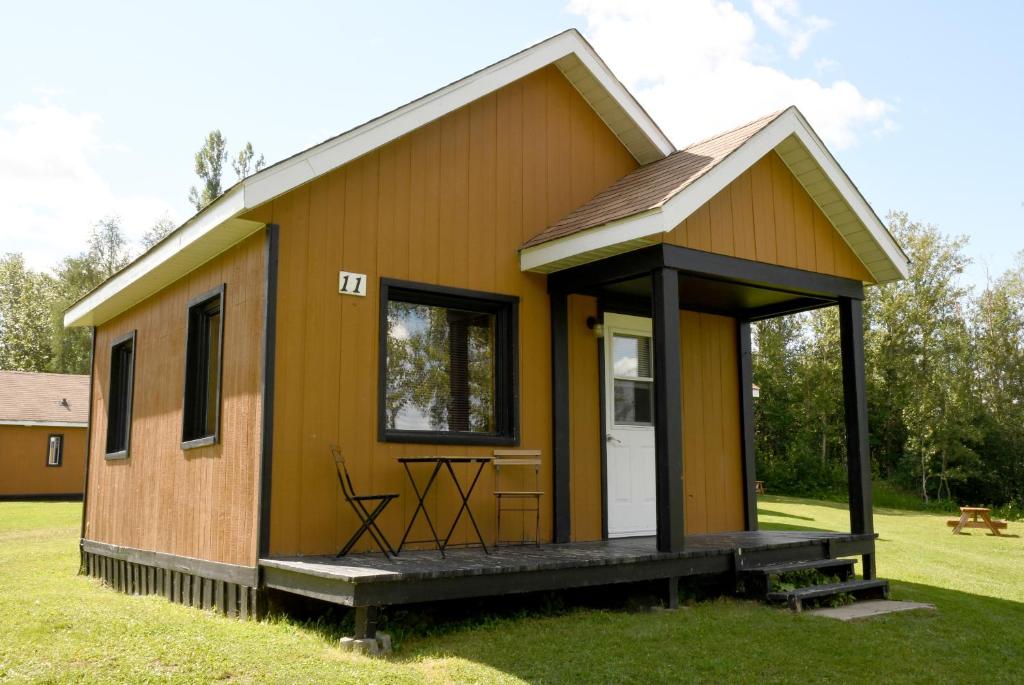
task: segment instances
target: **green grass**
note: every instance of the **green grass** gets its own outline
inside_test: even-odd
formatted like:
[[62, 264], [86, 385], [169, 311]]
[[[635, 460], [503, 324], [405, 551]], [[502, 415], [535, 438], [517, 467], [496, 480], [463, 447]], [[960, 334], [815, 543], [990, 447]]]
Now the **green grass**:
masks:
[[[847, 624], [730, 599], [696, 603], [674, 612], [632, 612], [576, 608], [547, 614], [485, 619], [475, 623], [454, 622], [407, 634], [392, 659], [376, 660], [345, 653], [336, 648], [337, 623], [306, 624], [280, 616], [260, 622], [243, 622], [171, 604], [160, 598], [124, 596], [102, 587], [97, 581], [76, 575], [79, 504], [61, 503], [0, 503], [0, 682], [356, 682], [360, 683], [679, 682], [1019, 682], [1024, 655], [1024, 543], [1021, 538], [995, 538], [974, 530], [970, 536], [952, 536], [943, 522], [947, 516], [883, 508], [876, 512], [879, 575], [892, 579], [894, 598], [935, 603], [939, 612], [912, 612]], [[844, 505], [770, 496], [760, 499], [762, 527], [843, 530], [849, 517]], [[1024, 524], [1010, 524], [1011, 535], [1024, 530]]]

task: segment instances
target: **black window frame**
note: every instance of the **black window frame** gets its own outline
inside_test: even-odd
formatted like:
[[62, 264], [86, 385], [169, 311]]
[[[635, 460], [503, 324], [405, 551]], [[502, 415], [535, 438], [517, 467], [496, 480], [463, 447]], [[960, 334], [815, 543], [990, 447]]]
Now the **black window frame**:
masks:
[[[135, 364], [137, 353], [137, 331], [133, 330], [114, 339], [110, 345], [110, 366], [108, 374], [108, 380], [106, 404], [106, 432], [104, 450], [106, 459], [111, 460], [128, 458], [131, 446], [131, 423], [133, 408]], [[120, 347], [129, 342], [131, 343], [131, 359], [127, 369], [127, 377], [124, 381], [124, 392], [123, 445], [122, 449], [111, 449], [111, 440], [112, 410], [115, 406], [112, 400], [115, 387], [115, 355]]]
[[[52, 468], [61, 467], [63, 464], [64, 433], [50, 433], [47, 438], [45, 460], [47, 468]], [[50, 463], [50, 446], [52, 438], [59, 438], [58, 445], [57, 463]]]
[[[513, 296], [381, 277], [378, 343], [378, 390], [377, 407], [378, 441], [385, 442], [463, 445], [518, 445], [520, 437], [519, 380], [519, 297]], [[454, 431], [436, 431], [389, 429], [386, 424], [388, 306], [391, 300], [409, 303], [487, 313], [495, 315], [495, 422], [498, 430], [489, 433]]]
[[[224, 332], [226, 293], [226, 283], [189, 300], [186, 310], [186, 334], [182, 413], [181, 449], [186, 450], [215, 444], [220, 441], [224, 345]], [[216, 387], [214, 427], [212, 433], [199, 435], [198, 427], [205, 426], [208, 407], [205, 390], [209, 379], [209, 350], [201, 345], [203, 336], [197, 335], [199, 327], [215, 314], [211, 311], [215, 302], [219, 313]], [[204, 377], [203, 393], [197, 393], [196, 383], [200, 375]]]

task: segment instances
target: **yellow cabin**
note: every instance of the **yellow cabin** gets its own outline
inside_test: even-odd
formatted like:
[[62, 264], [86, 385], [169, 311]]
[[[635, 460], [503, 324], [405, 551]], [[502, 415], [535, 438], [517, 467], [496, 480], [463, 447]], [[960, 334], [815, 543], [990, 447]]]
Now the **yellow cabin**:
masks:
[[[727, 572], [749, 564], [862, 556], [864, 579], [874, 578], [861, 311], [863, 288], [906, 276], [907, 258], [797, 109], [789, 108], [680, 150], [674, 147], [578, 32], [570, 30], [244, 179], [66, 313], [65, 325], [93, 327], [95, 344], [83, 548], [84, 569], [126, 590], [162, 593], [174, 600], [247, 615], [259, 611], [263, 589], [272, 588], [360, 608], [360, 632], [371, 635], [375, 607], [422, 600], [472, 596]], [[843, 534], [756, 531], [750, 324], [756, 320], [827, 306], [840, 308], [849, 457], [851, 529]], [[496, 546], [499, 537], [528, 544]]]

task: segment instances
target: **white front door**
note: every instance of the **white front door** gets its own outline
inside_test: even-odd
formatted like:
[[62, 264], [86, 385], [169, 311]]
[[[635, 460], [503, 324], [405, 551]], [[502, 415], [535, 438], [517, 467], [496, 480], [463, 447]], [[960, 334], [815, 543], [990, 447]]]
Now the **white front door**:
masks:
[[606, 425], [607, 521], [609, 537], [620, 537], [654, 535], [656, 531], [656, 514], [652, 336], [650, 318], [605, 313], [604, 318]]

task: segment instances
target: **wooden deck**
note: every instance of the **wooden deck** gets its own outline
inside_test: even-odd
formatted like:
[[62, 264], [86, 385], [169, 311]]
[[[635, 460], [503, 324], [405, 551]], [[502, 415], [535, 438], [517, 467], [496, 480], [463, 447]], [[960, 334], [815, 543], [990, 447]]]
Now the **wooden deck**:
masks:
[[350, 606], [378, 606], [434, 600], [495, 595], [699, 575], [721, 574], [770, 563], [872, 554], [876, 535], [794, 531], [744, 532], [688, 536], [683, 552], [657, 553], [653, 537], [534, 546], [501, 547], [488, 555], [478, 548], [449, 549], [443, 559], [437, 551], [418, 550], [405, 552], [391, 560], [378, 553], [350, 555], [340, 559], [330, 556], [280, 557], [260, 559], [265, 587]]

